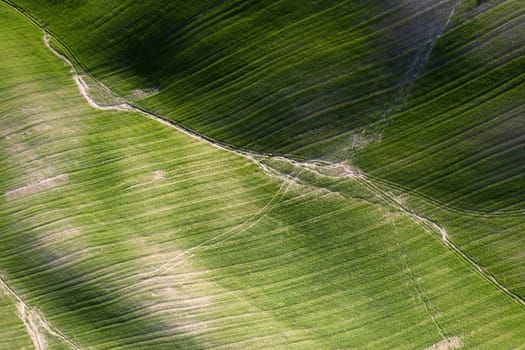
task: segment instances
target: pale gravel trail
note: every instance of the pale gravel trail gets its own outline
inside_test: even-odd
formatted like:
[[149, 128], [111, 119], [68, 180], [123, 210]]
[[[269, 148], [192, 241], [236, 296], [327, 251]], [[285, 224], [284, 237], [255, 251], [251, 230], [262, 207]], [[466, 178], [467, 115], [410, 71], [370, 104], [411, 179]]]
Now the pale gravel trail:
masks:
[[36, 350], [44, 350], [47, 348], [46, 343], [45, 336], [39, 332], [38, 327], [35, 323], [32, 317], [30, 312], [26, 312], [26, 305], [20, 302], [17, 306], [17, 313], [19, 317], [23, 322], [30, 337], [34, 345]]
[[[255, 163], [264, 170], [264, 172], [271, 176], [278, 177], [288, 182], [292, 179], [274, 171], [272, 171], [265, 165], [261, 163], [260, 159], [265, 158], [274, 159], [288, 162], [293, 166], [305, 168], [318, 174], [322, 175], [318, 169], [323, 168], [327, 170], [338, 167], [343, 163], [331, 163], [323, 161], [299, 161], [281, 156], [277, 156], [270, 154], [240, 150], [228, 145], [213, 140], [154, 114], [125, 102], [117, 104], [107, 105], [101, 105], [94, 100], [89, 93], [89, 87], [81, 75], [77, 71], [71, 61], [64, 55], [58, 51], [50, 44], [50, 34], [44, 31], [44, 42], [47, 48], [64, 61], [70, 68], [74, 80], [81, 94], [92, 108], [107, 111], [115, 111], [134, 112], [139, 113], [150, 119], [177, 130], [193, 138], [225, 151], [227, 151], [246, 158]], [[345, 169], [344, 178], [350, 175], [357, 176], [361, 174], [349, 168]], [[98, 82], [105, 91], [112, 92], [107, 86], [100, 82]]]

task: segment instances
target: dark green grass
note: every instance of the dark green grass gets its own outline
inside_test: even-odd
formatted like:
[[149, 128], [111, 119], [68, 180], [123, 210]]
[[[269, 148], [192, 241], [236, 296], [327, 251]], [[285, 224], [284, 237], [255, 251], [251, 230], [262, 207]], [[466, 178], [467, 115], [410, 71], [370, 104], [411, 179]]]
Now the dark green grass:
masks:
[[[302, 148], [367, 125], [378, 118], [395, 100], [399, 82], [416, 55], [416, 49], [444, 25], [450, 1], [437, 5], [392, 1], [380, 3], [375, 1], [222, 1], [193, 3], [187, 1], [157, 2], [141, 2], [125, 1], [116, 6], [108, 1], [86, 2], [74, 7], [65, 2], [45, 1], [37, 3], [22, 0], [16, 2], [47, 25], [71, 50], [88, 70], [122, 94], [127, 95], [134, 89], [160, 88], [159, 94], [136, 103], [207, 135], [238, 146], [273, 152], [284, 152], [302, 156], [326, 156], [327, 150], [317, 147], [306, 152], [297, 152]], [[333, 140], [332, 144], [340, 145], [342, 140]]]
[[[357, 182], [340, 183], [342, 196], [318, 186], [291, 185], [269, 177], [251, 161], [196, 140], [138, 114], [102, 112], [91, 109], [79, 95], [66, 66], [43, 45], [40, 32], [14, 11], [0, 4], [0, 12], [5, 26], [0, 43], [1, 99], [0, 217], [0, 269], [9, 282], [59, 330], [83, 347], [98, 349], [146, 348], [181, 349], [221, 348], [226, 349], [331, 349], [335, 348], [422, 349], [450, 336], [460, 336], [467, 348], [523, 348], [524, 308], [500, 291], [419, 225], [373, 196]], [[14, 198], [4, 192], [59, 174], [68, 174], [68, 181]]]
[[[523, 247], [525, 188], [524, 168], [525, 160], [523, 115], [525, 111], [523, 103], [525, 88], [523, 39], [525, 27], [523, 8], [516, 7], [517, 2], [507, 1], [486, 11], [471, 15], [467, 9], [457, 15], [466, 22], [451, 29], [438, 41], [425, 73], [414, 86], [411, 99], [392, 120], [381, 143], [374, 144], [358, 153], [357, 164], [378, 177], [403, 186], [398, 194], [415, 192], [431, 201], [412, 200], [410, 207], [430, 217], [448, 229], [453, 241], [507, 286], [519, 295], [524, 295]], [[491, 214], [509, 211], [509, 216]], [[471, 209], [466, 212], [458, 209]]]
[[425, 73], [415, 84], [410, 101], [400, 109], [387, 128], [382, 142], [371, 145], [358, 153], [357, 164], [371, 173], [457, 207], [485, 211], [522, 209], [525, 202], [524, 180], [525, 144], [523, 123], [525, 83], [524, 67], [525, 57], [523, 48], [525, 24], [525, 11], [514, 1], [506, 1], [493, 9], [452, 28], [438, 41]]
[[448, 26], [444, 28], [454, 2], [296, 1], [292, 0], [268, 1], [140, 2], [126, 1], [115, 5], [108, 1], [87, 1], [71, 6], [68, 2], [18, 0], [17, 3], [47, 26], [88, 71], [122, 95], [132, 98], [135, 88], [159, 92], [135, 103], [208, 136], [240, 147], [287, 154], [302, 158], [351, 159], [366, 172], [463, 208], [481, 210], [500, 210], [524, 207], [522, 122], [524, 13], [519, 0], [477, 2], [473, 0], [460, 2]]

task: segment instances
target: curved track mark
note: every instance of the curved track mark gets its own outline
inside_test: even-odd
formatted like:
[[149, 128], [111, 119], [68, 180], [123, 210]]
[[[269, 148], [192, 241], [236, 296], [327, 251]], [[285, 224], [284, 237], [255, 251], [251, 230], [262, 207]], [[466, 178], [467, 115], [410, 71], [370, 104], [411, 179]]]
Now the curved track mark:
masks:
[[[60, 331], [51, 325], [49, 321], [47, 321], [43, 315], [35, 309], [31, 307], [21, 294], [20, 294], [12, 287], [10, 285], [4, 277], [0, 275], [0, 285], [19, 302], [19, 313], [21, 317], [23, 316], [22, 320], [28, 329], [33, 329], [35, 325], [33, 321], [36, 321], [50, 333], [66, 342], [70, 347], [76, 350], [81, 350], [82, 348], [70, 338]], [[33, 331], [30, 335], [33, 341]], [[30, 320], [30, 324], [28, 325], [28, 320]], [[38, 343], [41, 344], [39, 339]], [[40, 336], [36, 336], [40, 339]], [[38, 345], [36, 349], [39, 349]]]

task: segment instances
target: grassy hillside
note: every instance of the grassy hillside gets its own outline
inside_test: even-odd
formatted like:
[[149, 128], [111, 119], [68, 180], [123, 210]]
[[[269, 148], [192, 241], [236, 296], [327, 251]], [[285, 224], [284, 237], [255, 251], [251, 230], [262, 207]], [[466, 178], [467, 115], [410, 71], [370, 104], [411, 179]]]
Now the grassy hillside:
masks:
[[7, 349], [30, 349], [34, 348], [23, 321], [19, 318], [18, 314], [17, 305], [15, 301], [4, 288], [0, 288], [0, 328], [2, 332], [2, 339], [0, 339], [0, 348]]
[[384, 131], [383, 140], [358, 151], [354, 161], [369, 173], [379, 178], [388, 180], [389, 188], [393, 185], [399, 195], [411, 200], [406, 205], [435, 220], [448, 229], [453, 240], [505, 284], [520, 295], [525, 295], [525, 271], [522, 263], [525, 246], [525, 216], [523, 211], [525, 202], [525, 147], [523, 115], [525, 111], [523, 101], [525, 94], [524, 56], [525, 25], [524, 8], [516, 1], [493, 2], [487, 1], [477, 6], [472, 2], [466, 2], [457, 9], [456, 24], [438, 40], [424, 72], [413, 87], [411, 97], [385, 125], [375, 125]]
[[386, 193], [390, 193], [406, 208], [416, 208], [419, 215], [430, 218], [448, 231], [448, 237], [470, 257], [476, 261], [503, 284], [522, 297], [525, 295], [525, 267], [522, 262], [523, 252], [525, 245], [525, 236], [522, 234], [525, 228], [524, 211], [487, 213], [464, 210], [438, 202], [414, 192], [407, 192], [405, 188], [375, 178], [374, 182], [380, 186]]
[[444, 34], [437, 42], [424, 74], [416, 81], [409, 101], [399, 109], [386, 128], [382, 142], [372, 144], [358, 153], [357, 163], [370, 173], [405, 186], [452, 206], [486, 212], [525, 209], [525, 137], [525, 123], [523, 123], [525, 86], [525, 10], [519, 1], [506, 1], [488, 8], [494, 2], [487, 2], [484, 10], [465, 6], [458, 8], [458, 21], [463, 20]]
[[[253, 161], [198, 140], [137, 113], [102, 112], [92, 108], [81, 97], [67, 67], [43, 45], [42, 33], [16, 12], [0, 2], [2, 30], [0, 45], [0, 218], [0, 269], [3, 279], [34, 312], [39, 334], [53, 333], [61, 342], [49, 340], [49, 348], [123, 349], [127, 348], [168, 349], [332, 349], [336, 348], [421, 349], [438, 343], [463, 344], [464, 348], [524, 349], [525, 308], [510, 298], [409, 215], [386, 203], [355, 178], [331, 184], [313, 174], [302, 174], [302, 184], [267, 175]], [[0, 314], [0, 325], [13, 321], [14, 300], [8, 312]]]
[[[514, 291], [523, 295], [523, 226], [525, 159], [523, 122], [525, 11], [519, 0], [411, 1], [237, 1], [195, 2], [125, 1], [116, 6], [108, 1], [85, 1], [71, 6], [70, 2], [16, 0], [17, 4], [38, 18], [62, 40], [56, 43], [83, 68], [134, 103], [221, 141], [251, 149], [285, 153], [295, 157], [313, 157], [331, 160], [346, 160], [375, 178], [407, 193], [430, 200], [435, 209], [427, 214], [452, 232], [461, 247]], [[411, 210], [427, 212], [426, 205], [416, 200]], [[475, 219], [493, 213], [499, 215], [496, 221]], [[99, 101], [106, 103], [111, 100], [104, 96]], [[436, 215], [444, 209], [448, 214]]]
[[38, 1], [16, 0], [18, 4], [45, 23], [76, 56], [86, 69], [118, 92], [146, 108], [209, 136], [237, 146], [288, 154], [297, 157], [353, 160], [364, 171], [462, 208], [487, 211], [522, 208], [525, 202], [524, 177], [523, 123], [518, 119], [523, 113], [524, 8], [519, 0], [455, 1], [198, 1], [122, 1], [117, 7], [110, 1], [84, 1], [74, 6], [65, 1]]
[[[275, 152], [287, 152], [310, 156], [324, 156], [348, 145], [349, 132], [377, 120], [396, 98], [399, 83], [418, 54], [419, 45], [433, 39], [443, 30], [453, 5], [452, 1], [323, 1], [282, 0], [278, 1], [121, 1], [117, 7], [112, 1], [84, 1], [74, 7], [65, 1], [21, 1], [16, 2], [47, 25], [79, 59], [86, 69], [109, 84], [113, 89], [132, 98], [144, 96], [136, 89], [159, 92], [137, 103], [209, 136], [240, 146]], [[327, 145], [321, 143], [332, 138], [337, 138]]]

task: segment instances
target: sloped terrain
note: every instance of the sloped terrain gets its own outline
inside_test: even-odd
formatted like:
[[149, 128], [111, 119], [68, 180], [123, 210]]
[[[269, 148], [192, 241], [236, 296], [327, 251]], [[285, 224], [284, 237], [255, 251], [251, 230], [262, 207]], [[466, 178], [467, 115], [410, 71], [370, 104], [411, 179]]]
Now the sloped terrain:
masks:
[[252, 160], [202, 141], [134, 112], [100, 111], [86, 104], [63, 61], [45, 47], [41, 32], [8, 6], [0, 4], [3, 29], [0, 54], [1, 177], [0, 222], [2, 289], [11, 302], [4, 305], [1, 324], [12, 324], [13, 347], [29, 345], [23, 321], [12, 320], [17, 308], [27, 308], [44, 348], [147, 348], [186, 349], [219, 348], [238, 349], [421, 348], [436, 346], [487, 348], [519, 348], [525, 341], [522, 329], [525, 319], [522, 305], [513, 300], [440, 241], [440, 237], [425, 228], [410, 215], [387, 203], [357, 178], [327, 179], [307, 169], [289, 175], [269, 176]]
[[117, 6], [108, 1], [85, 1], [81, 2], [16, 0], [16, 4], [35, 17], [60, 40], [54, 42], [87, 76], [93, 87], [99, 78], [121, 96], [93, 93], [104, 104], [125, 100], [212, 138], [235, 146], [296, 157], [348, 162], [394, 191], [408, 193], [426, 201], [416, 200], [410, 210], [424, 212], [429, 204], [434, 207], [427, 215], [449, 230], [459, 246], [479, 263], [515, 292], [523, 296], [524, 267], [521, 263], [525, 238], [522, 232], [525, 197], [523, 123], [525, 11], [519, 0], [411, 1], [198, 1], [123, 1]]
[[67, 2], [18, 0], [18, 4], [35, 16], [62, 40], [86, 70], [138, 105], [213, 138], [236, 146], [297, 157], [353, 161], [364, 171], [460, 208], [485, 211], [522, 209], [525, 201], [524, 180], [523, 103], [525, 19], [520, 0], [458, 1], [225, 1], [190, 3], [186, 1], [158, 2], [124, 2], [115, 7], [110, 1], [86, 1], [73, 7]]
[[29, 332], [24, 324], [24, 320], [21, 319], [19, 310], [15, 301], [4, 288], [3, 285], [0, 289], [0, 328], [2, 331], [2, 338], [0, 341], [0, 347], [7, 349], [33, 349], [33, 344], [30, 338]]
[[164, 1], [123, 1], [116, 7], [112, 1], [86, 1], [74, 6], [64, 1], [22, 1], [15, 2], [40, 19], [82, 63], [83, 67], [105, 81], [110, 87], [125, 96], [143, 98], [136, 103], [209, 136], [237, 146], [272, 152], [284, 152], [310, 156], [325, 156], [346, 146], [351, 132], [381, 118], [396, 99], [400, 88], [405, 88], [413, 78], [404, 76], [409, 67], [414, 77], [424, 63], [420, 45], [432, 43], [444, 29], [455, 6], [454, 1], [299, 1], [295, 0], [275, 1]]
[[519, 1], [505, 1], [477, 13], [474, 9], [460, 8], [458, 19], [465, 21], [446, 32], [437, 42], [424, 74], [415, 82], [410, 99], [389, 122], [383, 141], [369, 146], [359, 153], [357, 163], [370, 173], [417, 191], [452, 206], [484, 212], [523, 210], [525, 201], [525, 171], [525, 125], [523, 121], [525, 86], [525, 10]]

